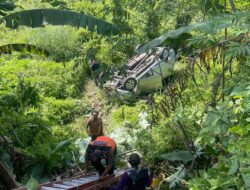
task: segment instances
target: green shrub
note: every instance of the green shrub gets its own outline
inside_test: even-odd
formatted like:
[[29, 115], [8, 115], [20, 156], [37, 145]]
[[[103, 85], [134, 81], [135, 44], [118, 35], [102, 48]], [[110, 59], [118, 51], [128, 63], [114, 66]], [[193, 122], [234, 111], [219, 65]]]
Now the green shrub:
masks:
[[67, 61], [73, 58], [78, 55], [79, 55], [80, 49], [79, 50], [80, 44], [79, 45], [80, 41], [77, 34], [77, 29], [69, 26], [49, 26], [49, 25], [42, 28], [33, 29], [30, 35], [27, 39], [27, 42], [47, 50], [50, 52], [52, 58], [57, 61]]
[[53, 98], [45, 98], [42, 110], [43, 115], [44, 119], [52, 124], [52, 125], [57, 124], [66, 124], [74, 120], [75, 116], [75, 115], [80, 114], [84, 111], [85, 108], [83, 108], [77, 107], [82, 105], [77, 104], [77, 101], [73, 99], [69, 99], [61, 100]]

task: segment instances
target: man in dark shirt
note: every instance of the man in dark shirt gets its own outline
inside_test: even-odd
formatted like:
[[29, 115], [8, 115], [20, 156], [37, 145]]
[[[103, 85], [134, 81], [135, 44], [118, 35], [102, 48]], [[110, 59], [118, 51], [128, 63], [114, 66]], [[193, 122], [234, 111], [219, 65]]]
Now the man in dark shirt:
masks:
[[153, 172], [151, 172], [149, 176], [148, 171], [148, 170], [144, 168], [139, 168], [140, 158], [138, 154], [134, 153], [129, 156], [129, 162], [132, 168], [125, 173], [123, 175], [119, 184], [115, 187], [108, 189], [111, 190], [145, 190], [146, 188], [146, 186], [150, 186], [152, 182], [153, 174]]
[[94, 71], [98, 69], [99, 69], [100, 65], [98, 61], [96, 59], [92, 59], [90, 62], [90, 67], [92, 71]]
[[[85, 156], [85, 168], [84, 172], [87, 172], [88, 168], [88, 165], [91, 163], [93, 166], [98, 172], [101, 178], [104, 178], [107, 174], [111, 175], [114, 171], [115, 162], [116, 148], [116, 144], [114, 140], [108, 137], [104, 136], [101, 136], [96, 138], [96, 140], [90, 142], [90, 143], [87, 148]], [[101, 162], [102, 159], [105, 159], [106, 163], [106, 168]]]

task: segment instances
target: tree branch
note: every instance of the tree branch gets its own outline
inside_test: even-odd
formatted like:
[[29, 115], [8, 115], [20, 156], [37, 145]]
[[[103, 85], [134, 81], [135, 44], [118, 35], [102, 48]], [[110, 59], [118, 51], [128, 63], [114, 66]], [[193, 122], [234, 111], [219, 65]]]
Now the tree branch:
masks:
[[20, 185], [16, 182], [15, 177], [11, 171], [6, 167], [4, 163], [0, 160], [0, 176], [1, 178], [8, 188], [9, 189], [13, 189], [19, 187]]

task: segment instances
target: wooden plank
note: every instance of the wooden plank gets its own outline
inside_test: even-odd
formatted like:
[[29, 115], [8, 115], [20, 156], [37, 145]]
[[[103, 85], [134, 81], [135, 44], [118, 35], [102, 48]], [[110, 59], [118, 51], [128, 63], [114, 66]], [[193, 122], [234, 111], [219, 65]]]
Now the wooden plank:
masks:
[[53, 183], [53, 187], [65, 189], [69, 189], [74, 188], [74, 186], [64, 185], [55, 183], [54, 185]]
[[[106, 187], [115, 182], [119, 181], [120, 178], [123, 173], [122, 171], [116, 171], [115, 174], [111, 175], [112, 176], [108, 176], [103, 180], [101, 180], [100, 181], [99, 176], [94, 173], [82, 176], [75, 177], [68, 179], [55, 182], [50, 182], [43, 184], [40, 185], [38, 190], [99, 190], [103, 188], [104, 187]], [[27, 188], [23, 188], [22, 190], [27, 190]], [[17, 189], [20, 190], [21, 190], [21, 188]]]
[[79, 183], [74, 183], [69, 181], [65, 181], [61, 183], [63, 184], [72, 186], [77, 187], [79, 186]]
[[65, 190], [60, 188], [55, 188], [51, 187], [41, 186], [40, 190]]
[[95, 185], [88, 188], [83, 189], [85, 190], [98, 190], [104, 188], [106, 188], [111, 184], [117, 181], [119, 181], [120, 177], [118, 176], [116, 177], [114, 177], [105, 181], [99, 183]]
[[72, 180], [73, 183], [79, 183], [80, 185], [88, 183], [90, 181], [84, 180], [86, 181], [80, 180]]

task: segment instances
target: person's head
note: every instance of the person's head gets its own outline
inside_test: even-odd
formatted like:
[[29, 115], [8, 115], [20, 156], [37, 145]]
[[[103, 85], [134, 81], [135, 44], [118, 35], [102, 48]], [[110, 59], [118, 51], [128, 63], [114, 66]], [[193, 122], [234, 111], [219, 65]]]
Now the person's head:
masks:
[[139, 155], [137, 153], [134, 153], [130, 154], [130, 155], [128, 159], [129, 164], [130, 162], [131, 167], [138, 167], [139, 163], [140, 165], [140, 160], [141, 160]]
[[90, 153], [90, 159], [92, 163], [97, 163], [101, 162], [102, 156], [102, 151], [98, 149], [95, 149], [94, 151]]
[[99, 112], [95, 110], [92, 112], [92, 115], [95, 120], [96, 119], [98, 118]]

